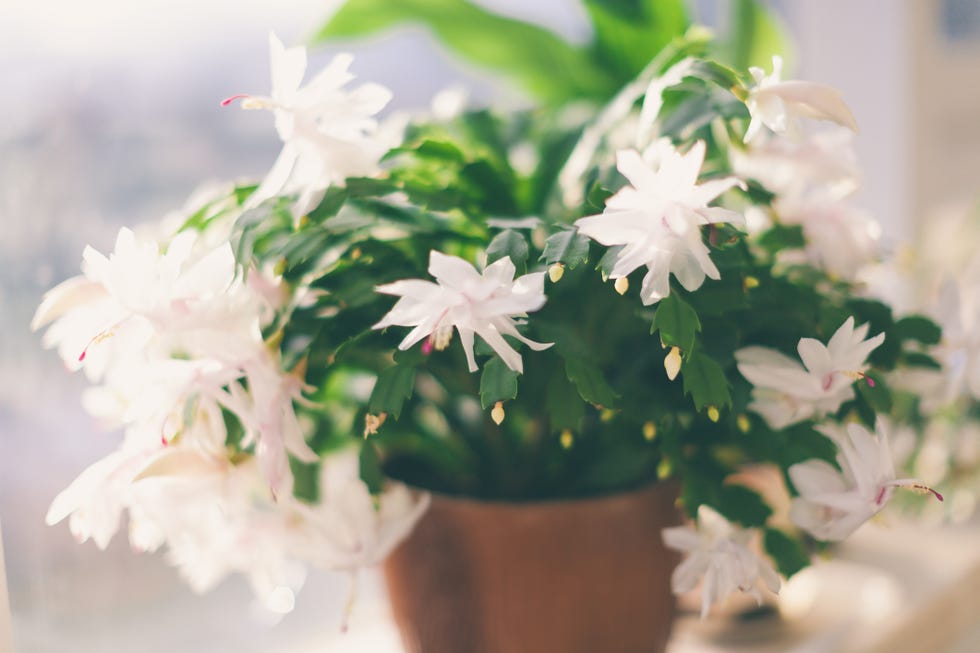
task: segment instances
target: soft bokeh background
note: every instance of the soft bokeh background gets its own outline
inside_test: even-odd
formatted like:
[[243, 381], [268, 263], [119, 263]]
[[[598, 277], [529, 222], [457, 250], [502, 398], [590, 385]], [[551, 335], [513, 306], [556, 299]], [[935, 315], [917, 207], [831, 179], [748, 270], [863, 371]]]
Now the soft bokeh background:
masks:
[[[86, 243], [108, 252], [119, 226], [153, 220], [180, 206], [203, 181], [262, 176], [279, 148], [269, 114], [219, 107], [219, 100], [235, 93], [268, 91], [267, 33], [274, 29], [287, 44], [303, 43], [331, 12], [327, 0], [87, 0], [0, 0], [0, 226], [0, 504], [16, 649], [23, 653], [70, 650], [77, 652], [301, 652], [322, 633], [337, 631], [348, 579], [314, 572], [297, 598], [297, 609], [276, 626], [254, 614], [246, 583], [233, 578], [203, 598], [190, 593], [161, 557], [133, 555], [119, 537], [106, 553], [74, 543], [65, 525], [49, 528], [42, 523], [49, 501], [85, 466], [113, 447], [119, 435], [103, 433], [79, 408], [83, 378], [65, 373], [54, 353], [41, 351], [38, 337], [27, 328], [42, 291], [76, 272]], [[856, 143], [867, 175], [859, 201], [885, 224], [884, 241], [890, 247], [926, 228], [937, 210], [965, 211], [980, 185], [980, 0], [787, 0], [773, 3], [797, 40], [797, 75], [840, 87], [863, 129]], [[463, 81], [471, 90], [472, 103], [520, 103], [520, 95], [485, 75], [450, 60], [419, 30], [406, 29], [355, 48], [354, 73], [393, 88], [396, 108], [421, 108], [441, 89]], [[485, 0], [482, 4], [547, 25], [572, 39], [588, 38], [584, 15], [575, 0]], [[362, 624], [372, 622], [381, 594], [376, 577], [368, 575], [345, 649], [368, 651]], [[717, 2], [697, 2], [702, 20], [713, 24], [722, 19]], [[327, 48], [313, 57], [313, 67], [330, 56]]]

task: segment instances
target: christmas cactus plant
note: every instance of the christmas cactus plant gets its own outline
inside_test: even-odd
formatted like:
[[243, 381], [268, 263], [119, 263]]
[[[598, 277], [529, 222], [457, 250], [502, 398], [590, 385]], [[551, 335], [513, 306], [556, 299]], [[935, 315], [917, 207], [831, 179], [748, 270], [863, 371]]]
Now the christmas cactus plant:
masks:
[[[671, 479], [680, 485], [679, 503], [696, 525], [665, 530], [666, 544], [688, 554], [673, 577], [676, 592], [691, 589], [706, 575], [703, 608], [733, 592], [771, 588], [806, 565], [813, 542], [841, 540], [882, 509], [898, 488], [928, 489], [918, 481], [899, 477], [889, 450], [889, 428], [922, 425], [917, 394], [890, 381], [897, 370], [939, 366], [930, 353], [941, 332], [924, 316], [895, 317], [887, 304], [866, 296], [857, 274], [876, 259], [877, 223], [848, 202], [859, 175], [849, 141], [855, 120], [837, 92], [822, 84], [782, 79], [780, 58], [755, 42], [718, 41], [690, 25], [681, 2], [587, 3], [596, 33], [589, 47], [571, 45], [543, 29], [498, 16], [461, 0], [420, 3], [353, 0], [331, 19], [321, 36], [333, 39], [407, 20], [425, 23], [461, 56], [510, 74], [540, 99], [530, 110], [439, 110], [381, 117], [392, 93], [380, 85], [354, 81], [346, 54], [309, 75], [305, 50], [271, 39], [271, 94], [232, 96], [225, 104], [270, 111], [284, 147], [261, 184], [222, 187], [196, 198], [184, 214], [146, 231], [121, 230], [111, 255], [86, 249], [82, 274], [46, 294], [33, 326], [49, 325], [43, 341], [94, 383], [84, 398], [88, 410], [126, 433], [118, 450], [91, 466], [50, 506], [49, 523], [68, 518], [74, 535], [105, 547], [127, 512], [130, 542], [139, 550], [164, 549], [194, 587], [204, 591], [230, 572], [245, 572], [265, 604], [278, 610], [300, 564], [350, 570], [377, 562], [408, 532], [427, 506], [428, 491], [516, 501], [595, 496]], [[740, 478], [763, 465], [780, 470], [790, 493], [788, 519], [774, 512], [773, 498]], [[771, 29], [768, 18], [743, 1], [740, 22]]]

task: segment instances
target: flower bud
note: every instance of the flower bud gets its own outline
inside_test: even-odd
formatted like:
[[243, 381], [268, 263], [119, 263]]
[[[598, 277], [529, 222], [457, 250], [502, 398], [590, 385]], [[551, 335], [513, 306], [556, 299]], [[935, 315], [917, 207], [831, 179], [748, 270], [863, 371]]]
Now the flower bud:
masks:
[[629, 287], [629, 281], [627, 277], [622, 277], [615, 280], [614, 287], [617, 293], [624, 295], [627, 291]]
[[492, 421], [499, 426], [504, 421], [505, 417], [505, 412], [502, 401], [497, 401], [490, 413]]
[[664, 360], [665, 369], [669, 380], [673, 381], [677, 376], [681, 368], [682, 359], [679, 347], [673, 346]]
[[572, 431], [569, 429], [564, 429], [560, 435], [560, 443], [563, 449], [569, 449], [573, 446], [574, 442], [574, 437]]
[[642, 432], [645, 440], [650, 441], [654, 440], [656, 436], [657, 432], [656, 425], [652, 421], [648, 421], [643, 425]]
[[563, 276], [565, 267], [561, 262], [557, 262], [550, 266], [548, 270], [549, 279], [550, 279], [552, 283], [556, 283], [561, 280]]

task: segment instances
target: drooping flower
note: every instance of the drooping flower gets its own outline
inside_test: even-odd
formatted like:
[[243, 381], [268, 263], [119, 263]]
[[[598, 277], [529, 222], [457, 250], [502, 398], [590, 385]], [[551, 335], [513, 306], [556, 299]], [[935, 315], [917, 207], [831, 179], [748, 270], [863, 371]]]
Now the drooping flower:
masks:
[[737, 591], [748, 593], [761, 603], [762, 595], [759, 588], [760, 580], [771, 592], [778, 593], [780, 586], [780, 580], [772, 565], [748, 548], [754, 533], [737, 527], [705, 504], [698, 507], [697, 527], [683, 526], [663, 529], [662, 536], [665, 544], [670, 548], [683, 552], [687, 555], [674, 571], [671, 579], [672, 591], [676, 594], [683, 594], [695, 588], [700, 581], [704, 581], [701, 590], [701, 619], [706, 618], [711, 605], [726, 598]]
[[[228, 242], [205, 253], [194, 253], [196, 235], [191, 232], [180, 233], [164, 249], [155, 241], [138, 239], [130, 229], [122, 228], [118, 234], [113, 253], [107, 257], [88, 246], [83, 255], [83, 275], [69, 279], [47, 292], [32, 321], [32, 328], [36, 329], [53, 322], [43, 338], [45, 347], [56, 347], [70, 370], [85, 366], [91, 378], [97, 380], [114, 361], [141, 350], [153, 333], [163, 330], [195, 330], [208, 325], [230, 331], [226, 313], [217, 314], [215, 300], [235, 298], [232, 286], [236, 280], [234, 255]], [[124, 346], [112, 348], [116, 342], [126, 342]]]
[[[801, 226], [806, 243], [802, 252], [808, 263], [839, 278], [853, 280], [863, 268], [871, 263], [878, 257], [881, 226], [869, 213], [840, 200], [814, 198], [796, 200], [787, 198], [774, 200], [773, 207], [783, 224]], [[792, 259], [787, 251], [786, 261]]]
[[738, 213], [719, 207], [709, 207], [708, 203], [740, 181], [732, 177], [697, 183], [705, 153], [705, 142], [699, 141], [682, 155], [665, 139], [654, 144], [647, 154], [654, 164], [650, 165], [634, 150], [620, 151], [617, 156], [617, 168], [631, 183], [607, 200], [604, 213], [583, 218], [575, 222], [580, 232], [605, 246], [622, 246], [609, 277], [613, 279], [624, 278], [642, 265], [649, 269], [643, 280], [640, 295], [644, 305], [653, 304], [669, 294], [669, 276], [672, 272], [684, 288], [693, 291], [700, 287], [706, 276], [718, 280], [721, 275], [710, 257], [708, 248], [702, 241], [700, 226], [719, 222], [740, 223], [745, 220]]
[[823, 460], [814, 459], [791, 466], [787, 472], [800, 495], [791, 504], [790, 516], [795, 523], [818, 539], [832, 541], [843, 540], [882, 509], [891, 498], [896, 487], [903, 487], [932, 492], [941, 501], [943, 496], [914, 479], [897, 479], [887, 434], [879, 419], [876, 437], [859, 424], [848, 424], [845, 432], [825, 431], [837, 444], [839, 452], [836, 459], [840, 469]]
[[751, 117], [750, 124], [744, 137], [744, 142], [749, 143], [758, 135], [764, 126], [777, 133], [782, 133], [795, 129], [795, 124], [799, 117], [828, 120], [857, 131], [856, 121], [837, 89], [823, 84], [796, 80], [781, 81], [782, 67], [782, 58], [774, 55], [772, 73], [767, 76], [761, 68], [753, 67], [749, 69], [756, 83], [749, 91], [745, 102]]
[[474, 353], [474, 335], [479, 335], [499, 356], [510, 369], [523, 373], [522, 357], [503, 337], [510, 336], [538, 351], [548, 348], [552, 343], [540, 343], [527, 339], [517, 330], [514, 317], [522, 317], [541, 308], [547, 299], [544, 293], [544, 272], [530, 273], [514, 279], [516, 268], [508, 256], [497, 260], [481, 273], [463, 259], [431, 251], [428, 270], [437, 282], [418, 279], [403, 280], [377, 287], [377, 292], [401, 297], [392, 309], [372, 328], [381, 329], [394, 325], [414, 327], [399, 345], [399, 349], [406, 350], [428, 336], [437, 350], [448, 346], [454, 327], [459, 334], [471, 373], [478, 369]]
[[325, 457], [321, 467], [320, 480], [320, 501], [316, 504], [303, 504], [297, 501], [292, 508], [300, 517], [302, 525], [291, 544], [292, 548], [303, 559], [325, 569], [354, 571], [359, 568], [378, 564], [405, 538], [428, 507], [430, 498], [428, 494], [411, 490], [402, 484], [390, 480], [376, 497], [371, 494], [368, 487], [360, 478], [358, 458], [352, 451]]
[[837, 410], [842, 403], [854, 397], [853, 382], [863, 377], [867, 367], [866, 359], [870, 353], [884, 341], [884, 333], [865, 340], [870, 325], [864, 324], [855, 329], [853, 317], [849, 317], [834, 334], [826, 346], [812, 337], [799, 340], [798, 352], [803, 364], [773, 349], [755, 346], [743, 348], [734, 353], [740, 373], [754, 385], [751, 408], [764, 417], [772, 428], [779, 429], [801, 420], [823, 415]]
[[795, 139], [766, 133], [755, 139], [747, 149], [732, 148], [730, 154], [733, 171], [741, 178], [756, 180], [768, 190], [783, 198], [801, 199], [815, 196], [827, 200], [838, 200], [852, 194], [860, 187], [861, 174], [853, 144], [853, 133], [845, 128], [834, 127], [816, 132], [808, 132]]
[[238, 274], [230, 243], [200, 245], [197, 233], [182, 232], [165, 245], [140, 238], [125, 228], [118, 235], [115, 251], [107, 257], [89, 247], [84, 254], [83, 275], [62, 283], [46, 295], [34, 318], [35, 329], [51, 321], [43, 344], [58, 347], [69, 368], [83, 366], [90, 379], [103, 382], [86, 394], [86, 406], [108, 423], [127, 427], [127, 439], [145, 448], [187, 432], [192, 425], [183, 418], [200, 402], [219, 403], [234, 415], [246, 430], [245, 446], [253, 445], [273, 492], [279, 493], [292, 487], [287, 452], [304, 461], [316, 460], [316, 454], [307, 446], [295, 414], [293, 402], [302, 401], [303, 381], [280, 369], [279, 360], [263, 340], [262, 329], [275, 313], [278, 281], [268, 278], [259, 270], [250, 270], [246, 281]]
[[347, 177], [374, 175], [377, 171], [380, 158], [401, 140], [400, 128], [394, 121], [382, 125], [375, 117], [390, 101], [392, 92], [380, 85], [369, 82], [347, 91], [343, 87], [355, 77], [347, 71], [353, 59], [349, 54], [338, 54], [328, 66], [306, 84], [302, 84], [307, 64], [306, 50], [302, 47], [286, 48], [274, 34], [270, 34], [272, 90], [269, 97], [240, 95], [227, 99], [224, 104], [240, 98], [244, 109], [271, 109], [275, 115], [275, 127], [285, 145], [273, 167], [246, 203], [249, 208], [278, 195], [299, 194], [292, 211], [299, 218], [316, 205], [330, 185], [343, 183]]

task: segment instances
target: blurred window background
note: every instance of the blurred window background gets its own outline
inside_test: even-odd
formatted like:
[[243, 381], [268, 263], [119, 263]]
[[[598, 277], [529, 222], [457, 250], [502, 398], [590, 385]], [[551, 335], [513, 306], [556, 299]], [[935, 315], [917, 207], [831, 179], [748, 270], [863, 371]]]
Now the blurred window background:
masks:
[[[314, 572], [297, 598], [296, 610], [276, 626], [253, 613], [251, 593], [242, 579], [229, 579], [209, 596], [194, 596], [159, 555], [133, 555], [123, 537], [116, 537], [106, 553], [74, 543], [65, 524], [47, 528], [43, 520], [51, 499], [90, 463], [114, 447], [119, 434], [104, 432], [81, 408], [82, 377], [65, 373], [55, 353], [42, 351], [28, 324], [44, 290], [76, 273], [86, 244], [108, 252], [119, 226], [156, 220], [181, 206], [202, 181], [261, 177], [280, 150], [270, 114], [219, 107], [220, 99], [241, 92], [268, 93], [267, 33], [274, 29], [287, 45], [304, 42], [330, 13], [332, 4], [323, 0], [234, 1], [1, 0], [0, 11], [0, 77], [4, 83], [0, 130], [0, 316], [0, 510], [17, 652], [300, 652], [304, 641], [337, 627], [348, 580]], [[917, 235], [938, 211], [967, 211], [980, 183], [980, 0], [785, 0], [771, 3], [785, 21], [794, 40], [796, 76], [840, 87], [862, 128], [856, 144], [866, 175], [858, 200], [884, 223], [886, 246]], [[402, 29], [373, 42], [356, 44], [353, 71], [360, 79], [378, 81], [395, 91], [394, 109], [423, 107], [443, 88], [464, 83], [474, 104], [521, 104], [519, 93], [481, 72], [449, 59], [420, 29]], [[585, 17], [575, 0], [482, 0], [480, 4], [546, 25], [572, 39], [588, 39]], [[723, 2], [697, 1], [697, 16], [710, 25], [724, 19]], [[365, 578], [366, 612], [380, 591], [372, 578]], [[313, 53], [313, 68], [339, 50], [326, 48]]]

